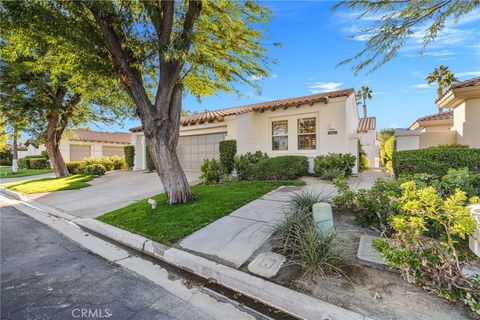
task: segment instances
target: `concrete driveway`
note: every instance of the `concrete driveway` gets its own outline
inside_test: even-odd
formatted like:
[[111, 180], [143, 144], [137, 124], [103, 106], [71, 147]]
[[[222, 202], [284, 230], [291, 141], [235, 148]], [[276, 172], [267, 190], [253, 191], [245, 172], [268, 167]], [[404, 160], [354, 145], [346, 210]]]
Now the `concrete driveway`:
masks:
[[[117, 171], [107, 173], [106, 175], [95, 179], [89, 182], [91, 186], [80, 189], [27, 195], [28, 198], [78, 217], [87, 218], [94, 218], [108, 212], [125, 206], [132, 203], [164, 192], [160, 179], [156, 173], [148, 173], [144, 171]], [[199, 172], [185, 172], [187, 178], [191, 185], [199, 183]]]

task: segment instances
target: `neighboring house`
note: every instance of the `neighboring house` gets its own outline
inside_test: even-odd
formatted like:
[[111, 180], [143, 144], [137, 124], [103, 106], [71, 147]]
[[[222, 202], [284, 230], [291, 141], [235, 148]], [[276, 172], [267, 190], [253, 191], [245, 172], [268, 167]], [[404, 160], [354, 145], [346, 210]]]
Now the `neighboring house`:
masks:
[[[306, 96], [272, 101], [225, 109], [192, 114], [181, 119], [180, 136], [177, 149], [179, 160], [184, 170], [198, 171], [203, 160], [207, 158], [219, 158], [219, 141], [233, 139], [237, 141], [237, 153], [242, 154], [259, 150], [266, 153], [270, 156], [293, 155], [300, 155], [307, 156], [310, 161], [310, 171], [313, 166], [313, 159], [318, 155], [331, 152], [348, 153], [358, 156], [358, 136], [357, 132], [359, 123], [357, 106], [354, 89], [347, 89]], [[141, 127], [131, 128], [132, 136], [132, 143], [135, 147], [135, 169], [145, 169], [146, 165], [145, 154], [145, 139]]]
[[[29, 155], [28, 153], [28, 149], [26, 144], [19, 143], [17, 146], [17, 155], [18, 159], [24, 158], [25, 156]], [[11, 144], [6, 144], [6, 149], [12, 151], [13, 149], [13, 145]]]
[[466, 81], [453, 84], [447, 92], [440, 98], [436, 102], [439, 107], [446, 111], [426, 116], [418, 119], [410, 126], [408, 130], [398, 130], [395, 132], [396, 140], [396, 151], [421, 149], [433, 146], [453, 143], [469, 145], [476, 148], [480, 148], [480, 78], [474, 78]]
[[369, 163], [369, 166], [374, 168], [379, 167], [379, 142], [377, 138], [376, 127], [376, 117], [364, 117], [359, 119], [358, 131], [358, 135], [362, 148], [365, 152]]
[[[78, 161], [88, 157], [93, 157], [97, 158], [105, 156], [124, 156], [124, 146], [129, 145], [131, 140], [131, 134], [122, 132], [102, 132], [83, 129], [67, 129], [60, 143], [60, 150], [65, 161]], [[32, 147], [31, 150], [29, 145], [29, 155], [38, 155], [43, 149], [44, 151], [46, 146], [42, 145], [38, 148]]]

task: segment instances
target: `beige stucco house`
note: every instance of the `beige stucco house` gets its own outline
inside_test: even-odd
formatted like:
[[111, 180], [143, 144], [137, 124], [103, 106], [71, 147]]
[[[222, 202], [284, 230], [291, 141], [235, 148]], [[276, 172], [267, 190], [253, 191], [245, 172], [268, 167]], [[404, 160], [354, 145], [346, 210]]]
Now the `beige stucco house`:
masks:
[[[112, 156], [116, 155], [120, 156], [124, 156], [124, 146], [129, 145], [131, 141], [131, 134], [123, 132], [105, 132], [93, 131], [85, 129], [67, 129], [60, 143], [60, 150], [65, 161], [78, 161], [88, 157], [92, 157], [99, 158], [105, 156]], [[41, 145], [37, 148], [31, 144], [28, 147], [28, 155], [38, 155], [45, 149], [45, 145]]]
[[[195, 113], [181, 119], [180, 136], [177, 149], [178, 156], [184, 170], [198, 171], [203, 160], [207, 158], [219, 158], [219, 141], [233, 139], [237, 141], [237, 154], [259, 151], [266, 152], [269, 156], [294, 155], [308, 156], [311, 170], [313, 167], [313, 159], [318, 155], [333, 152], [358, 154], [358, 132], [359, 120], [354, 88], [312, 95], [265, 102], [250, 105], [219, 110]], [[135, 147], [135, 169], [142, 169], [146, 168], [145, 151], [145, 139], [141, 127], [131, 128], [132, 136], [132, 143]]]
[[469, 145], [476, 148], [480, 148], [480, 78], [474, 78], [462, 82], [456, 83], [440, 98], [436, 102], [440, 108], [447, 111], [434, 114], [419, 118], [406, 130], [398, 130], [395, 132], [396, 140], [396, 151], [421, 149], [433, 146], [453, 143]]

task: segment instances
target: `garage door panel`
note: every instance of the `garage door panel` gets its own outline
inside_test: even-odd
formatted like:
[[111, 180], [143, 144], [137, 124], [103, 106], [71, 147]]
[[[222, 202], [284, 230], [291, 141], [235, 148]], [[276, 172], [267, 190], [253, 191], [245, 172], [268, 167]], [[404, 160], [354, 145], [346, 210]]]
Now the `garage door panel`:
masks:
[[110, 156], [108, 157], [115, 156], [124, 156], [124, 150], [123, 146], [103, 146], [102, 148], [102, 152], [103, 156]]
[[208, 158], [213, 159], [211, 158], [219, 159], [219, 142], [225, 140], [226, 133], [216, 133], [218, 134], [213, 134], [189, 136], [180, 137], [177, 148], [177, 154], [180, 162], [184, 170], [191, 170], [198, 171], [203, 160]]
[[70, 148], [70, 161], [79, 161], [91, 156], [91, 146], [89, 145], [72, 145], [71, 143]]

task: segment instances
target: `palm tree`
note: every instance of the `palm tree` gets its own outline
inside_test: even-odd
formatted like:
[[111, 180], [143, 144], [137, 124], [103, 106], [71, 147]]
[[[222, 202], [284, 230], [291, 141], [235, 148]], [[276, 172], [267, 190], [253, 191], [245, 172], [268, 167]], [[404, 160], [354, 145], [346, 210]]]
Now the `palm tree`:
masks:
[[[448, 88], [455, 82], [459, 81], [455, 76], [448, 68], [447, 66], [441, 65], [439, 67], [434, 69], [426, 78], [428, 85], [432, 83], [437, 82], [437, 100], [443, 96], [443, 90]], [[442, 108], [439, 107], [439, 112], [442, 112]]]
[[454, 75], [448, 68], [447, 66], [441, 65], [437, 68], [434, 68], [434, 69], [426, 78], [428, 84], [432, 83], [437, 82], [437, 90], [438, 100], [443, 95], [443, 91], [444, 89], [449, 87], [453, 82], [457, 82], [458, 80]]
[[366, 100], [372, 98], [372, 90], [367, 86], [363, 86], [360, 88], [362, 89], [357, 91], [357, 98], [359, 99], [361, 98], [363, 102], [363, 117], [366, 118], [367, 116], [367, 111]]

